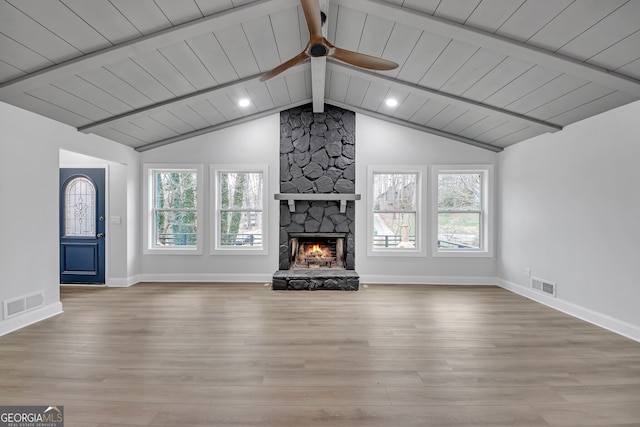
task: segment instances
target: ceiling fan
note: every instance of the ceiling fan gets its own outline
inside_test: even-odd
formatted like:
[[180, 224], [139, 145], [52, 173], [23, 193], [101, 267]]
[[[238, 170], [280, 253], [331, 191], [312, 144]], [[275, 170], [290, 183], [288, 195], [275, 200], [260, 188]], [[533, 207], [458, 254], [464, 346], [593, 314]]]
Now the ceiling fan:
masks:
[[322, 13], [320, 9], [319, 0], [301, 0], [301, 3], [309, 31], [310, 38], [304, 50], [299, 54], [266, 73], [260, 79], [261, 83], [277, 75], [307, 59], [327, 56], [358, 67], [376, 70], [390, 70], [398, 67], [397, 63], [380, 58], [336, 47], [329, 42], [322, 34]]

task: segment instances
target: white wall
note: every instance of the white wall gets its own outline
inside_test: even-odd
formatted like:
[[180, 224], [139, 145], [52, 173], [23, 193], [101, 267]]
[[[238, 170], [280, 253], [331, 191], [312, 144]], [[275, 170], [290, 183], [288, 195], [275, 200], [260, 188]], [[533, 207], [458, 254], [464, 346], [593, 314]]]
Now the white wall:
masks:
[[[279, 192], [279, 114], [142, 153], [142, 163], [188, 163], [204, 165], [205, 217], [201, 223], [204, 228], [204, 255], [142, 255], [141, 276], [145, 281], [179, 280], [194, 281], [270, 281], [278, 266], [278, 202], [273, 199], [273, 194]], [[366, 194], [367, 164], [417, 165], [450, 164], [497, 164], [498, 156], [494, 153], [381, 121], [358, 114], [356, 118], [356, 133], [357, 165], [356, 192], [361, 193], [364, 199], [356, 203], [357, 218], [356, 241], [356, 270], [361, 276], [363, 282], [426, 283], [495, 283], [496, 269], [496, 257], [478, 259], [460, 258], [434, 258], [430, 256], [419, 258], [377, 257], [370, 259], [366, 257]], [[269, 250], [266, 256], [248, 256], [210, 255], [210, 230], [209, 204], [211, 195], [208, 164], [269, 164], [268, 214]]]
[[[438, 164], [473, 164], [496, 165], [498, 161], [498, 155], [489, 151], [369, 117], [358, 113], [356, 120], [356, 192], [362, 194], [362, 200], [356, 203], [356, 271], [360, 274], [362, 283], [439, 283], [462, 284], [495, 283], [496, 269], [496, 258], [433, 258], [429, 244], [425, 257], [367, 257], [367, 182], [367, 165], [408, 165], [427, 166], [426, 187], [427, 207], [431, 200], [431, 166]], [[431, 214], [428, 210], [422, 213], [423, 225], [427, 227], [427, 241], [432, 238], [430, 231]]]
[[[510, 147], [500, 154], [501, 205], [500, 210], [501, 226], [499, 274], [503, 286], [631, 337], [640, 340], [640, 290], [637, 267], [640, 259], [640, 192], [638, 188], [640, 181], [640, 125], [640, 101], [569, 126], [559, 133], [544, 135]], [[533, 275], [557, 283], [557, 298], [553, 299], [530, 291], [529, 279], [524, 276], [525, 267], [531, 268]]]
[[[204, 230], [203, 255], [168, 255], [156, 254], [142, 255], [141, 266], [142, 279], [146, 281], [262, 281], [269, 282], [278, 265], [278, 224], [279, 202], [273, 199], [273, 194], [279, 192], [279, 113], [271, 116], [151, 150], [142, 153], [142, 163], [176, 163], [199, 164], [204, 165], [204, 218], [198, 223]], [[265, 209], [267, 213], [268, 251], [267, 255], [220, 255], [214, 256], [210, 254], [211, 220], [209, 206], [213, 194], [209, 182], [209, 164], [267, 164], [269, 169], [269, 178], [264, 181], [267, 185], [268, 205]]]
[[[126, 165], [128, 185], [134, 185], [137, 193], [138, 183], [138, 154], [132, 149], [93, 135], [84, 135], [70, 127], [0, 102], [0, 241], [0, 302], [43, 290], [45, 297], [43, 308], [4, 321], [4, 316], [0, 317], [0, 335], [58, 313], [62, 310], [59, 295], [58, 187], [59, 179], [59, 154], [61, 149], [82, 153]], [[136, 274], [137, 264], [136, 254], [132, 252], [133, 261], [127, 268], [127, 275]], [[138, 233], [135, 221], [126, 223], [129, 232]], [[128, 206], [127, 216], [136, 215], [135, 206]]]

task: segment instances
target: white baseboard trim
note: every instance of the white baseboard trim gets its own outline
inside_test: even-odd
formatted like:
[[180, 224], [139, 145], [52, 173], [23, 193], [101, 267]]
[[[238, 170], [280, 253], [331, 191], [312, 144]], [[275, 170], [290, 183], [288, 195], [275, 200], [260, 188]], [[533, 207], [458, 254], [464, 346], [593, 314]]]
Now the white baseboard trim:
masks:
[[389, 275], [360, 275], [360, 283], [365, 284], [410, 284], [433, 285], [496, 285], [496, 277], [458, 276], [411, 276]]
[[[190, 274], [179, 273], [181, 274], [143, 274], [128, 278], [115, 278], [109, 279], [107, 286], [112, 287], [128, 287], [141, 282], [200, 282], [263, 283], [270, 283], [272, 280], [272, 274]], [[445, 285], [496, 285], [496, 277], [454, 276], [409, 276], [387, 275], [360, 275], [360, 282], [368, 284], [422, 284]]]
[[0, 336], [5, 335], [54, 316], [63, 313], [62, 304], [61, 302], [57, 302], [32, 311], [30, 311], [25, 313], [0, 322]]
[[137, 276], [138, 282], [213, 282], [218, 283], [222, 282], [241, 283], [270, 283], [272, 280], [272, 274], [187, 274], [182, 273], [178, 274], [144, 274]]
[[129, 287], [135, 285], [141, 281], [138, 275], [130, 277], [122, 278], [108, 278], [106, 285], [109, 287]]
[[568, 302], [542, 294], [519, 284], [501, 279], [497, 279], [498, 286], [515, 293], [550, 307], [569, 315], [585, 321], [613, 332], [638, 342], [640, 342], [640, 327], [620, 320]]

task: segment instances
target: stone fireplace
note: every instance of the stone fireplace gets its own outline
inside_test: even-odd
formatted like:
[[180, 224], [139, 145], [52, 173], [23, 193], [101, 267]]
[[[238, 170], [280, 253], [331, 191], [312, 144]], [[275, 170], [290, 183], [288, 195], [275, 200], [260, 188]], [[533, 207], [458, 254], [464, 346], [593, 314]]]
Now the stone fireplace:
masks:
[[313, 113], [311, 104], [281, 112], [280, 119], [281, 134], [280, 143], [280, 193], [274, 196], [280, 201], [279, 269], [273, 276], [273, 290], [359, 290], [359, 277], [355, 270], [355, 201], [360, 199], [360, 195], [355, 194], [355, 113], [337, 107], [327, 106], [325, 113]]

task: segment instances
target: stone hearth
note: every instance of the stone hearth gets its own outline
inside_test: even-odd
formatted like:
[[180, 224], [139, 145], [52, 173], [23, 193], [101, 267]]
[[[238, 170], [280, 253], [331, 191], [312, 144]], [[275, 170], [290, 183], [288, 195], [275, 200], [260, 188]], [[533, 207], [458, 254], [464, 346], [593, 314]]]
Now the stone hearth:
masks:
[[357, 291], [359, 288], [359, 275], [353, 270], [279, 270], [273, 275], [272, 290], [330, 290]]

